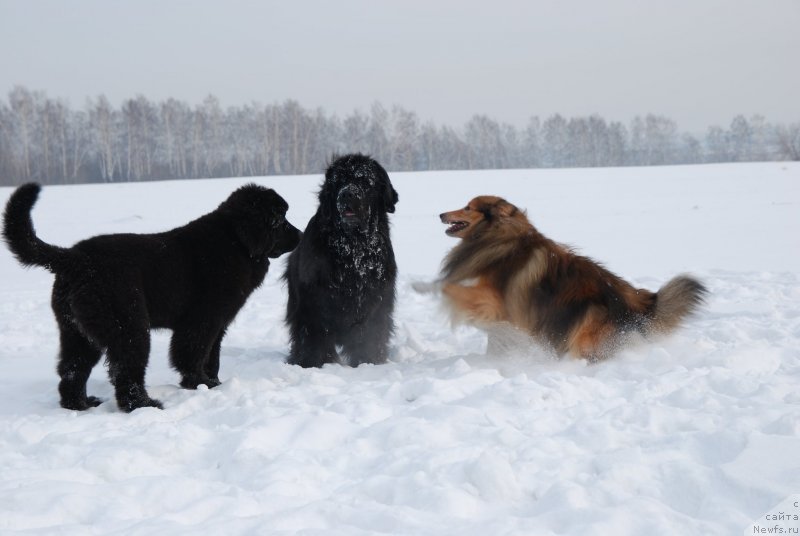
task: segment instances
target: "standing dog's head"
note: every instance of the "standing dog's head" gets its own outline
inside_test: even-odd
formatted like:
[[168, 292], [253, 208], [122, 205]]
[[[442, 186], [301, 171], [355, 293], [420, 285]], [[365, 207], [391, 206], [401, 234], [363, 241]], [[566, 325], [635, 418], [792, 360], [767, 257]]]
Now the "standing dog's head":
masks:
[[486, 229], [493, 224], [512, 223], [520, 223], [529, 224], [525, 214], [512, 204], [499, 197], [493, 196], [480, 196], [472, 199], [464, 208], [440, 214], [441, 222], [450, 225], [445, 232], [450, 236], [463, 239], [469, 238]]
[[237, 237], [247, 249], [250, 256], [275, 258], [294, 249], [298, 244], [302, 235], [300, 231], [285, 219], [288, 203], [273, 190], [254, 184], [249, 184], [234, 191], [224, 203], [220, 206], [220, 210], [230, 215]]
[[376, 221], [387, 213], [393, 213], [399, 196], [394, 189], [387, 173], [379, 163], [370, 157], [359, 154], [350, 154], [335, 158], [326, 170], [325, 180], [319, 193], [320, 208], [318, 213], [327, 221], [349, 233], [356, 230], [363, 232], [368, 230], [371, 222]]

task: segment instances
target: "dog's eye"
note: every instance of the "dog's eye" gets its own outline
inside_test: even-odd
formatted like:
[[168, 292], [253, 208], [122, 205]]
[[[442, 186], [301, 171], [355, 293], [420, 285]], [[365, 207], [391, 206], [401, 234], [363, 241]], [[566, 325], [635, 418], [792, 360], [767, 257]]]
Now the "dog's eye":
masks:
[[467, 205], [464, 209], [464, 211], [470, 211], [470, 207], [468, 206]]

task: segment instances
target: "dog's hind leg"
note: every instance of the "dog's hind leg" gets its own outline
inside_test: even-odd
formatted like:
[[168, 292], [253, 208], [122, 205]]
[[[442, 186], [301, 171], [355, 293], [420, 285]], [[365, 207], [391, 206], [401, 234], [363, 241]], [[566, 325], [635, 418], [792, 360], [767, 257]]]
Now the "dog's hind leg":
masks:
[[[211, 388], [220, 384], [217, 375], [219, 364], [219, 354], [221, 342], [224, 331], [192, 324], [191, 327], [180, 327], [175, 329], [170, 344], [170, 361], [173, 367], [178, 371], [182, 378], [180, 383], [181, 387], [188, 389], [196, 389], [198, 385], [204, 384]], [[213, 371], [213, 378], [208, 375], [207, 370]]]
[[93, 342], [82, 333], [75, 321], [73, 312], [69, 304], [68, 293], [68, 288], [62, 279], [56, 278], [51, 303], [59, 329], [60, 339], [60, 349], [57, 369], [60, 379], [59, 387], [60, 401], [61, 406], [67, 409], [78, 410], [85, 410], [99, 405], [102, 401], [95, 397], [87, 397], [86, 390], [86, 384], [93, 368], [98, 362], [102, 354], [101, 346]]
[[571, 330], [566, 341], [566, 349], [572, 356], [585, 359], [592, 364], [608, 357], [616, 330], [608, 318], [608, 313], [606, 309], [596, 306], [590, 306], [583, 317]]
[[61, 379], [59, 385], [60, 403], [63, 408], [74, 410], [85, 410], [99, 405], [103, 402], [99, 398], [86, 395], [86, 384], [93, 368], [98, 362], [102, 354], [101, 350], [77, 330], [75, 326], [70, 324], [68, 320], [58, 317], [60, 336], [60, 352], [57, 370]]
[[150, 337], [149, 330], [135, 330], [125, 329], [123, 338], [117, 339], [108, 346], [107, 355], [110, 379], [115, 388], [115, 392], [118, 405], [122, 411], [129, 412], [142, 407], [155, 407], [163, 410], [162, 404], [157, 400], [150, 398], [145, 387], [145, 374], [150, 348]]
[[[135, 287], [127, 287], [113, 282], [127, 280], [126, 274], [110, 273], [103, 274], [88, 267], [84, 271], [82, 280], [74, 278], [68, 282], [57, 275], [53, 295], [53, 307], [60, 325], [68, 325], [71, 321], [85, 338], [98, 348], [106, 348], [110, 382], [114, 385], [118, 406], [122, 411], [130, 412], [139, 407], [162, 407], [158, 401], [150, 398], [145, 389], [144, 379], [150, 348], [149, 318], [143, 296]], [[71, 372], [65, 361], [65, 374]], [[71, 348], [78, 348], [73, 337]]]

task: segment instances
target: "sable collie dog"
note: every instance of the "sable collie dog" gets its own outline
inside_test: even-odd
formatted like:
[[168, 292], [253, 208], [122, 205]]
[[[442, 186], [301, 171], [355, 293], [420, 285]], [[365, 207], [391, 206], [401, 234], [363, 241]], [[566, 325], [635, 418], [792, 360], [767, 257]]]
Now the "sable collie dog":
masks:
[[442, 271], [442, 291], [455, 320], [466, 321], [490, 332], [489, 349], [493, 347], [492, 334], [510, 325], [526, 332], [536, 340], [558, 352], [595, 361], [610, 356], [630, 333], [637, 332], [646, 335], [668, 333], [674, 329], [703, 302], [707, 290], [699, 281], [684, 275], [675, 277], [656, 292], [636, 288], [589, 258], [577, 255], [568, 248], [545, 237], [530, 223], [525, 213], [501, 197], [481, 196], [471, 200], [465, 208], [440, 214], [441, 221], [449, 226], [445, 233], [462, 240], [444, 259]]

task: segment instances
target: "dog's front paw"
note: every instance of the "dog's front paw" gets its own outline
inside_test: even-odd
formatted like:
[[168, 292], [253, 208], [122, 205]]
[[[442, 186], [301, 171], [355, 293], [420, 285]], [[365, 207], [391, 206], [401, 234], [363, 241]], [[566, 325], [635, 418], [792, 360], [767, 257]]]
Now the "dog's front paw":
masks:
[[99, 406], [103, 401], [99, 398], [92, 396], [87, 396], [82, 398], [64, 399], [61, 400], [61, 406], [66, 409], [81, 411], [84, 411]]
[[142, 401], [135, 409], [146, 407], [152, 407], [163, 410], [163, 404], [159, 400], [147, 397], [147, 399]]
[[123, 404], [119, 404], [120, 409], [126, 413], [130, 413], [135, 410], [141, 408], [148, 407], [152, 407], [163, 410], [163, 405], [160, 401], [153, 399], [148, 396], [148, 397], [141, 398], [133, 400], [128, 400]]
[[321, 368], [323, 365], [331, 363], [337, 363], [338, 359], [331, 355], [328, 354], [324, 355], [290, 355], [286, 362], [291, 365], [298, 365], [304, 368]]
[[194, 375], [190, 376], [184, 376], [180, 384], [181, 387], [185, 389], [196, 389], [200, 385], [205, 385], [209, 388], [213, 388], [217, 386], [221, 385], [221, 381], [216, 377], [212, 378], [202, 375]]
[[87, 396], [86, 398], [86, 402], [88, 405], [88, 407], [96, 407], [102, 404], [103, 400], [97, 397], [93, 396]]
[[207, 388], [213, 388], [218, 386], [222, 384], [218, 377], [211, 377], [206, 379], [203, 383], [209, 387]]
[[147, 393], [143, 385], [133, 384], [124, 389], [117, 386], [117, 403], [119, 408], [124, 412], [129, 413], [139, 408], [148, 407], [163, 409], [163, 406], [160, 401], [151, 398]]

